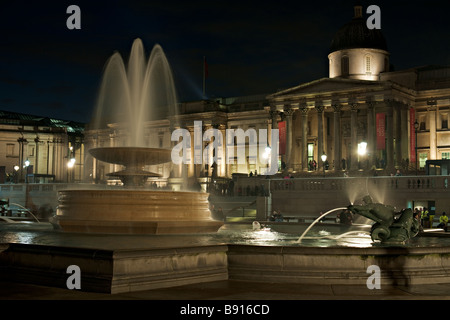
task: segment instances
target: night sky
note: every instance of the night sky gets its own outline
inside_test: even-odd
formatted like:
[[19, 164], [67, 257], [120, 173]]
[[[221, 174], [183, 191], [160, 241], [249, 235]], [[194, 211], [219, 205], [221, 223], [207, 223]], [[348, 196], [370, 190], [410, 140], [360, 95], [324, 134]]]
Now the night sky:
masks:
[[[207, 96], [211, 98], [269, 93], [328, 76], [328, 49], [335, 32], [352, 19], [354, 0], [316, 1], [215, 1], [170, 1], [136, 0], [118, 1], [43, 1], [0, 1], [0, 109], [76, 121], [88, 122], [94, 107], [105, 63], [114, 51], [119, 51], [126, 61], [134, 38], [141, 38], [148, 54], [156, 43], [162, 46], [172, 67], [180, 102], [202, 99], [202, 73], [204, 55], [208, 63]], [[450, 65], [450, 1], [361, 1], [364, 13], [368, 5], [375, 4], [381, 8], [381, 27], [387, 42], [395, 70], [425, 65]], [[81, 30], [69, 30], [66, 26], [67, 6], [77, 4], [81, 10]]]

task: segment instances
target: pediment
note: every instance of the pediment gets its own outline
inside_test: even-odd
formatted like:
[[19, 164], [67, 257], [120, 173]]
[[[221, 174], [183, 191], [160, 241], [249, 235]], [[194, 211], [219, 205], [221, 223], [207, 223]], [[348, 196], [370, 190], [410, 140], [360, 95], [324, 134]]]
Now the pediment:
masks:
[[369, 90], [376, 90], [378, 89], [383, 90], [386, 86], [386, 82], [378, 81], [344, 79], [332, 78], [324, 78], [302, 84], [301, 85], [286, 89], [273, 94], [268, 97], [270, 100], [291, 96], [302, 96], [309, 97], [327, 94], [328, 95], [338, 94], [347, 92], [357, 92]]

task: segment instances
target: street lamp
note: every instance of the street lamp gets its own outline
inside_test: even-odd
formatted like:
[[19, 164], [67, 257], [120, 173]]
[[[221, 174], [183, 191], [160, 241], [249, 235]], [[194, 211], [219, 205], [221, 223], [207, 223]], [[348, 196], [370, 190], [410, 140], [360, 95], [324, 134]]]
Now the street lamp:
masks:
[[415, 135], [415, 161], [416, 173], [416, 177], [418, 174], [418, 166], [417, 149], [417, 136], [419, 125], [419, 124], [416, 119], [414, 123]]
[[270, 146], [266, 146], [264, 152], [262, 156], [265, 161], [267, 161], [266, 170], [266, 174], [268, 174], [270, 165], [271, 165], [271, 148]]
[[321, 156], [321, 159], [323, 163], [323, 177], [325, 177], [325, 163], [327, 159], [327, 156], [324, 152]]
[[359, 169], [361, 169], [364, 167], [363, 162], [365, 160], [364, 158], [367, 153], [367, 142], [360, 142], [358, 145], [358, 161]]
[[67, 165], [69, 169], [74, 167], [76, 160], [75, 158], [71, 158], [67, 164]]
[[18, 172], [20, 168], [18, 165], [15, 165], [14, 168], [14, 183], [18, 183]]
[[73, 171], [72, 169], [74, 168], [76, 160], [73, 156], [67, 163], [68, 170], [67, 175], [67, 179], [69, 183], [72, 182], [73, 179], [72, 174], [73, 176]]
[[25, 182], [28, 183], [28, 168], [30, 164], [30, 162], [28, 159], [24, 162], [25, 168], [25, 174], [26, 174], [25, 178]]

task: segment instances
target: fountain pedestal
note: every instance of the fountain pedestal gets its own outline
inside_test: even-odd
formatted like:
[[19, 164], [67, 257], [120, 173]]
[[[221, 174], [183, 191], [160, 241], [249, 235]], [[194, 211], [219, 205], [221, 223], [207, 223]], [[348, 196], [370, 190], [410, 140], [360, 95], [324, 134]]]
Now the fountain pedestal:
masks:
[[208, 194], [204, 193], [122, 189], [124, 190], [64, 190], [59, 192], [59, 204], [57, 210], [57, 217], [59, 224], [64, 231], [73, 232], [99, 232], [103, 233], [152, 234], [204, 233], [215, 232], [222, 226], [224, 222], [213, 220], [209, 209]]
[[164, 163], [170, 161], [171, 151], [164, 149], [133, 147], [108, 147], [88, 150], [94, 157], [101, 161], [123, 165], [126, 169], [110, 174], [120, 177], [126, 187], [121, 189], [83, 190], [64, 190], [59, 192], [59, 204], [57, 210], [57, 219], [59, 224], [64, 231], [75, 232], [89, 232], [143, 234], [164, 234], [216, 232], [224, 223], [212, 219], [208, 201], [208, 194], [197, 192], [146, 190], [137, 186], [144, 184], [147, 178], [156, 174], [143, 170], [145, 165]]

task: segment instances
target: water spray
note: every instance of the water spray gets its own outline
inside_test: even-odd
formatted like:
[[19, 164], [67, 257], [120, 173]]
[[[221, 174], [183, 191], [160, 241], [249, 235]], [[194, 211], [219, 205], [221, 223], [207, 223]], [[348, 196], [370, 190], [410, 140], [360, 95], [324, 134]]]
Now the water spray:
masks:
[[28, 209], [25, 207], [19, 204], [15, 203], [10, 203], [10, 205], [14, 205], [19, 207], [25, 210], [39, 223], [40, 223], [39, 219]]
[[301, 243], [302, 240], [309, 230], [319, 221], [324, 217], [330, 213], [339, 210], [343, 210], [348, 209], [345, 207], [342, 207], [338, 208], [332, 209], [328, 211], [320, 216], [307, 228], [296, 242], [299, 243]]

